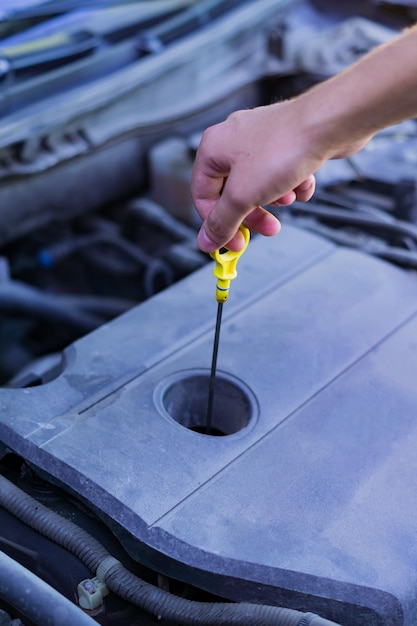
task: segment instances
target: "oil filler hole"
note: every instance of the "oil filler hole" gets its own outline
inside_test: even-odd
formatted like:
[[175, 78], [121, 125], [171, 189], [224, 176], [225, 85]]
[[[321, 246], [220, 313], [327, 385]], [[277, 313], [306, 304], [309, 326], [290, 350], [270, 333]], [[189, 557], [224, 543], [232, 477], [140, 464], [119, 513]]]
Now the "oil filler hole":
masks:
[[207, 429], [207, 413], [210, 373], [205, 371], [180, 372], [164, 383], [158, 394], [158, 401], [164, 413], [181, 425], [190, 430], [207, 435], [225, 436], [236, 433], [247, 427], [254, 418], [256, 403], [252, 393], [237, 379], [222, 373], [217, 373], [215, 382], [213, 408], [210, 433]]

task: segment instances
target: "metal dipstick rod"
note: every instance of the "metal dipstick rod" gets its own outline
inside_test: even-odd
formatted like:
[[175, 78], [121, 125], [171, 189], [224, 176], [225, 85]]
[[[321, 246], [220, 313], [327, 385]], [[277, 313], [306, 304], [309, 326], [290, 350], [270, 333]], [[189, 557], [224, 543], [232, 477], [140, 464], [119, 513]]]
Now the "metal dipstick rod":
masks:
[[208, 404], [207, 408], [206, 427], [206, 433], [210, 435], [212, 432], [212, 420], [214, 396], [215, 385], [217, 364], [217, 359], [219, 342], [223, 304], [224, 303], [220, 302], [218, 304], [213, 351], [211, 369], [209, 384]]
[[216, 262], [213, 272], [217, 279], [216, 290], [216, 299], [218, 303], [214, 342], [209, 386], [208, 401], [206, 419], [206, 434], [212, 434], [212, 426], [215, 386], [217, 366], [217, 361], [222, 315], [223, 304], [228, 298], [231, 280], [237, 276], [236, 265], [238, 260], [246, 249], [249, 242], [250, 234], [249, 229], [242, 225], [239, 227], [245, 239], [245, 244], [243, 248], [237, 252], [227, 249], [217, 250], [210, 255]]

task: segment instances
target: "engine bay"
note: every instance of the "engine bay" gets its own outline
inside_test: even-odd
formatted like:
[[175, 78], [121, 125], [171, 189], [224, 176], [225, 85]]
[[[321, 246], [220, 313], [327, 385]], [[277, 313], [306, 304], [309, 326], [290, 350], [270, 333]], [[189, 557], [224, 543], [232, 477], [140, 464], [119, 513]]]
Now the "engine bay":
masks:
[[[415, 19], [408, 3], [340, 3], [338, 10], [324, 2], [290, 2], [286, 0], [173, 2], [115, 3], [109, 16], [103, 7], [27, 6], [5, 20], [3, 121], [0, 131], [0, 503], [2, 567], [9, 580], [0, 581], [0, 624], [17, 625], [98, 623], [114, 626], [160, 623], [189, 624], [271, 624], [365, 626], [414, 626], [417, 614], [414, 527], [415, 424], [416, 250], [417, 121], [413, 120], [382, 131], [356, 156], [328, 163], [317, 174], [317, 193], [309, 203], [274, 209], [284, 226], [276, 239], [252, 237], [224, 310], [212, 435], [204, 431], [216, 306], [212, 260], [196, 247], [198, 220], [189, 196], [190, 175], [202, 131], [234, 110], [289, 97], [335, 73]], [[39, 602], [27, 603], [18, 590], [19, 580], [39, 591]], [[65, 34], [57, 49], [49, 47], [57, 32]]]

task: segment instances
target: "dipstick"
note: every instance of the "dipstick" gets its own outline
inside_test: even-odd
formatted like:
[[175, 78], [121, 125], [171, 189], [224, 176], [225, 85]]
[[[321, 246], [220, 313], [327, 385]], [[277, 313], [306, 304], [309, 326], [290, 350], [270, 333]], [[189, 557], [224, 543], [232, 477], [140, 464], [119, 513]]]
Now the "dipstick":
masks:
[[218, 302], [217, 313], [213, 351], [211, 369], [209, 384], [208, 404], [207, 408], [206, 429], [207, 434], [212, 434], [212, 417], [213, 411], [214, 393], [216, 376], [217, 360], [219, 341], [223, 306], [223, 302]]
[[249, 242], [250, 232], [245, 226], [241, 225], [240, 229], [245, 239], [245, 244], [243, 248], [237, 252], [227, 249], [217, 250], [210, 255], [216, 262], [213, 272], [217, 279], [216, 290], [216, 299], [218, 303], [214, 342], [209, 386], [208, 401], [206, 421], [206, 434], [212, 434], [212, 424], [215, 386], [217, 366], [217, 361], [219, 342], [223, 305], [228, 298], [230, 283], [237, 275], [236, 266], [238, 260], [246, 249]]

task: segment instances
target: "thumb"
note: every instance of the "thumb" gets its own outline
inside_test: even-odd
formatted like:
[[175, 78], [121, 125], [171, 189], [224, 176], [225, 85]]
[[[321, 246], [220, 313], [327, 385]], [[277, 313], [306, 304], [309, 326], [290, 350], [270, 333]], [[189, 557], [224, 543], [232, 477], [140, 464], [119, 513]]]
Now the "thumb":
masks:
[[224, 247], [234, 251], [239, 251], [244, 247], [245, 243], [244, 237], [238, 228], [242, 222], [241, 219], [237, 221], [236, 226], [226, 227], [222, 225], [220, 229], [216, 228], [218, 223], [214, 222], [214, 228], [212, 214], [211, 212], [203, 223], [197, 237], [197, 241], [198, 245], [203, 252], [209, 253]]
[[229, 178], [224, 187], [221, 195], [206, 217], [197, 236], [197, 242], [201, 250], [205, 252], [212, 252], [226, 245], [230, 250], [237, 251], [241, 250], [245, 246], [245, 241], [243, 236], [239, 229], [246, 216], [251, 212], [251, 208], [241, 202], [234, 201], [229, 197], [228, 188]]

